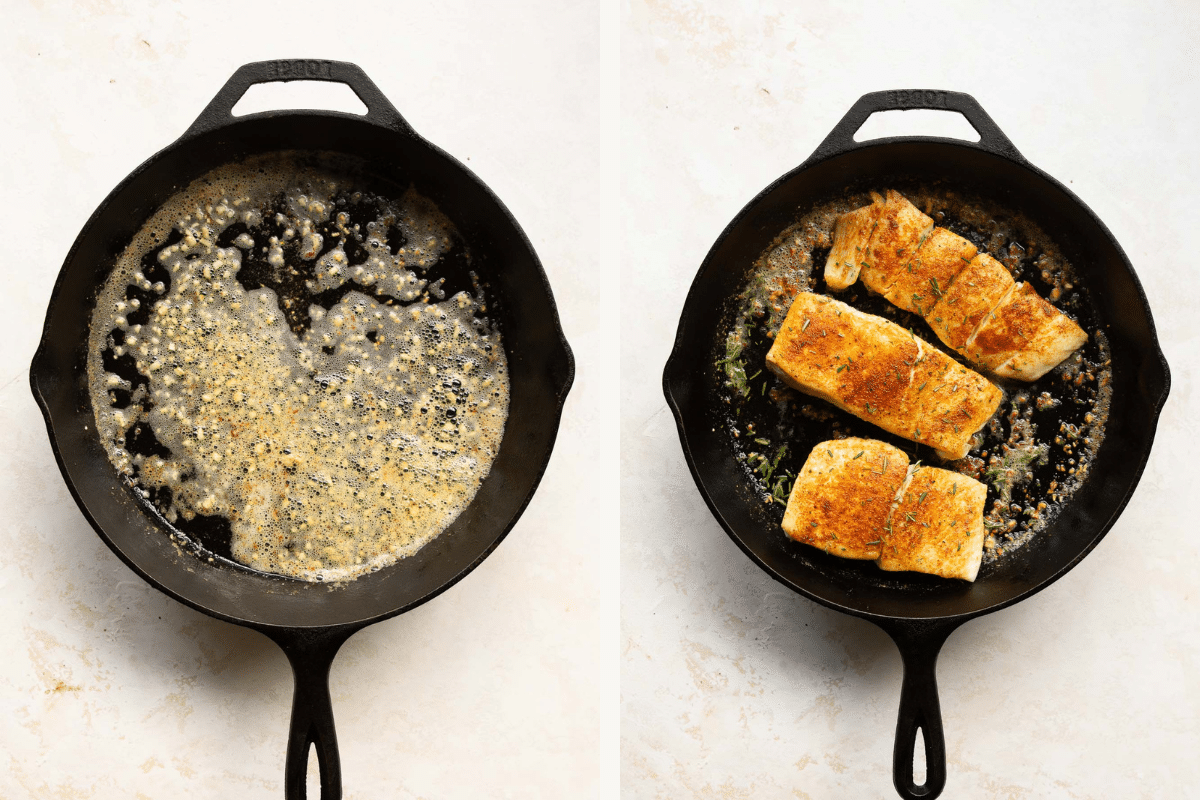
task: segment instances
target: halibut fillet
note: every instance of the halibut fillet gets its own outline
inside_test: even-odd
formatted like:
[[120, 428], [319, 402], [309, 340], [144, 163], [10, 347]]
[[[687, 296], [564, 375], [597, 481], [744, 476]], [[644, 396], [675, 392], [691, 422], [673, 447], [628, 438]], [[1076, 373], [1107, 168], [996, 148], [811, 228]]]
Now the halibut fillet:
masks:
[[974, 434], [989, 421], [1003, 397], [1000, 389], [907, 330], [883, 318], [867, 314], [832, 298], [804, 292], [797, 295], [766, 358], [768, 367], [795, 389], [829, 402], [854, 415], [902, 437], [933, 447], [942, 459], [961, 459], [970, 449]]
[[790, 538], [844, 558], [874, 560], [879, 558], [886, 525], [895, 498], [905, 480], [909, 457], [902, 451], [882, 441], [852, 437], [820, 443], [811, 451], [792, 488], [781, 527]]
[[918, 209], [901, 194], [888, 189], [886, 202], [880, 212], [878, 221], [867, 247], [867, 253], [860, 276], [864, 284], [873, 291], [886, 295], [901, 273], [907, 274], [907, 269], [924, 240], [934, 228], [933, 220]]
[[985, 530], [983, 515], [987, 492], [986, 485], [957, 472], [923, 466], [909, 468], [906, 482], [892, 511], [881, 545], [881, 553], [877, 563], [885, 571], [916, 571], [971, 581], [976, 578], [982, 559]]
[[794, 483], [781, 526], [791, 539], [848, 559], [873, 560], [885, 571], [916, 571], [974, 582], [981, 564], [985, 534], [983, 518], [987, 486], [958, 472], [911, 464], [905, 452], [878, 440], [851, 437], [819, 443], [814, 447]]
[[867, 248], [878, 223], [879, 217], [884, 207], [883, 199], [878, 195], [873, 194], [873, 203], [840, 216], [835, 226], [834, 243], [826, 262], [824, 273], [826, 283], [832, 290], [843, 290], [857, 281], [862, 264], [867, 257]]
[[1088, 336], [1078, 324], [1037, 294], [1030, 284], [1017, 285], [1006, 267], [962, 237], [938, 226], [897, 191], [888, 190], [885, 201], [872, 192], [873, 204], [844, 214], [836, 223], [833, 248], [825, 267], [826, 284], [835, 290], [845, 289], [857, 279], [898, 307], [921, 315], [943, 343], [962, 353], [969, 361], [999, 376], [1033, 381], [1050, 371], [1086, 342]]
[[967, 359], [984, 366], [997, 375], [1031, 381], [1040, 377], [1060, 363], [1086, 341], [1088, 335], [1074, 321], [1059, 312], [1039, 295], [1028, 283], [1021, 283], [1001, 302], [984, 321], [967, 346]]

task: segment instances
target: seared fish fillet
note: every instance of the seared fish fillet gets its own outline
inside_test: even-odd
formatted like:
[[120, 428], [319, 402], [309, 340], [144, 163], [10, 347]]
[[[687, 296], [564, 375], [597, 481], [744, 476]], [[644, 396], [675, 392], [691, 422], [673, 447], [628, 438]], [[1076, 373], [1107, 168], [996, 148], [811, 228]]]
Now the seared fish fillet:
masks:
[[1022, 283], [985, 320], [967, 346], [967, 355], [970, 360], [980, 364], [998, 375], [1030, 381], [1040, 377], [1061, 362], [1088, 339], [1082, 328], [1039, 296], [1029, 283]]
[[796, 479], [789, 498], [782, 525], [785, 532], [793, 539], [845, 558], [874, 560], [879, 558], [886, 524], [895, 498], [905, 480], [909, 459], [903, 451], [877, 440], [854, 438], [819, 443], [812, 451]]
[[999, 404], [1003, 393], [986, 379], [961, 365], [907, 330], [883, 318], [864, 313], [834, 299], [809, 293], [798, 293], [766, 358], [768, 367], [794, 388], [829, 402], [892, 433], [933, 447], [943, 459], [959, 459], [969, 451], [973, 435], [990, 419]]
[[826, 261], [824, 272], [826, 283], [831, 289], [840, 290], [848, 287], [857, 281], [862, 263], [867, 256], [867, 248], [884, 206], [883, 199], [878, 195], [873, 194], [874, 203], [842, 215], [836, 222], [834, 244]]
[[885, 533], [878, 565], [886, 571], [919, 571], [946, 577], [974, 581], [980, 566], [985, 535], [983, 513], [987, 492], [985, 485], [959, 473], [930, 467], [909, 467], [907, 482], [891, 514], [888, 529]]
[[927, 321], [941, 340], [950, 347], [965, 352], [967, 344], [975, 332], [992, 311], [1008, 297], [1015, 285], [1010, 273], [1004, 265], [985, 253], [979, 253], [957, 276], [948, 288], [944, 289], [938, 301], [926, 317]]
[[941, 458], [951, 460], [963, 457], [969, 452], [974, 435], [992, 417], [1003, 397], [1003, 392], [985, 377], [962, 365], [918, 337], [917, 341], [921, 345], [922, 357], [913, 378], [913, 383], [916, 387], [918, 425], [910, 439], [933, 446]]
[[826, 283], [837, 290], [850, 286], [859, 275], [866, 286], [900, 308], [921, 314], [943, 343], [963, 353], [968, 360], [1001, 376], [1033, 381], [1055, 367], [1085, 342], [1088, 336], [1075, 322], [1043, 299], [1028, 284], [1019, 289], [1005, 266], [963, 238], [939, 226], [896, 191], [888, 190], [885, 202], [872, 192], [873, 204], [840, 216], [835, 229], [834, 244], [826, 264]]
[[936, 227], [925, 238], [911, 262], [899, 273], [895, 282], [884, 294], [889, 301], [902, 308], [926, 316], [931, 312], [940, 298], [956, 278], [976, 256], [978, 251], [974, 244], [944, 228]]
[[883, 442], [858, 437], [822, 442], [813, 449], [794, 484], [781, 526], [790, 538], [848, 559], [873, 559], [886, 571], [917, 571], [974, 581], [981, 563], [985, 532], [983, 514], [987, 492], [986, 485], [956, 472], [910, 464], [907, 454]]
[[887, 295], [889, 288], [898, 280], [901, 273], [907, 274], [906, 269], [924, 240], [934, 228], [933, 220], [914, 206], [901, 194], [892, 190], [887, 190], [887, 199], [879, 216], [878, 223], [867, 249], [867, 257], [861, 271], [861, 279], [870, 290]]

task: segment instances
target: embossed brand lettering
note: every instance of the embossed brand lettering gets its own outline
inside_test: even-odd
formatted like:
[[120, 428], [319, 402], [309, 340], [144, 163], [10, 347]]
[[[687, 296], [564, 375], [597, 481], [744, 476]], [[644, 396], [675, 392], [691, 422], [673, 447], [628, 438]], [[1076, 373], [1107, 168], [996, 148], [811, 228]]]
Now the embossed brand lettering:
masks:
[[895, 90], [889, 93], [889, 99], [892, 104], [898, 107], [946, 107], [946, 99], [945, 92], [933, 90]]
[[269, 62], [268, 73], [271, 78], [306, 78], [327, 79], [332, 78], [331, 62], [319, 60], [281, 60]]

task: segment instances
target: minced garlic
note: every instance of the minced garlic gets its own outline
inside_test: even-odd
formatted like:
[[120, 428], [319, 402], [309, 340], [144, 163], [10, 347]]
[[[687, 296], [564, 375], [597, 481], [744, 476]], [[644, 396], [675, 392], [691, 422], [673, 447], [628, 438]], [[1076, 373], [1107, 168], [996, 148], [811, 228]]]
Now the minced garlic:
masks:
[[[147, 223], [124, 252], [98, 297], [91, 325], [88, 378], [97, 426], [111, 461], [139, 490], [171, 490], [160, 511], [170, 521], [219, 514], [231, 523], [233, 558], [257, 570], [310, 580], [344, 580], [374, 570], [414, 552], [447, 527], [473, 498], [499, 449], [508, 409], [507, 363], [499, 335], [480, 315], [483, 299], [464, 292], [434, 303], [422, 275], [447, 251], [457, 234], [448, 220], [413, 189], [389, 203], [365, 232], [355, 230], [337, 201], [361, 196], [329, 174], [295, 166], [287, 160], [257, 160], [214, 170], [170, 199]], [[273, 269], [311, 269], [310, 295], [357, 284], [328, 309], [311, 304], [307, 330], [291, 328], [285, 310], [294, 301], [265, 286], [247, 290], [238, 279], [244, 257], [260, 252]], [[409, 241], [427, 243], [416, 264], [388, 247], [384, 227], [398, 224]], [[131, 451], [127, 441], [137, 427], [148, 427], [161, 447], [153, 455]], [[146, 258], [155, 258], [170, 281], [150, 281], [142, 271]], [[157, 299], [141, 316], [130, 286], [153, 292]], [[105, 367], [124, 355], [132, 359], [138, 376]], [[328, 239], [316, 230], [333, 214], [338, 236]], [[354, 237], [363, 263], [350, 265], [345, 245]], [[236, 224], [247, 229], [221, 247], [222, 234]], [[263, 221], [285, 228], [283, 236], [269, 236]], [[286, 211], [272, 214], [282, 196]]]

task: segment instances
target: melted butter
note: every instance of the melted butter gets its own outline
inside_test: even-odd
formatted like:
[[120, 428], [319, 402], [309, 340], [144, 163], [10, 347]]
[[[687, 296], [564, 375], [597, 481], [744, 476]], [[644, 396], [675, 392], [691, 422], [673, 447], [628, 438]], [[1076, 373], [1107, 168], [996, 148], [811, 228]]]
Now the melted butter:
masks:
[[[336, 204], [350, 190], [334, 176], [284, 162], [256, 162], [219, 168], [174, 196], [155, 214], [122, 255], [99, 295], [91, 323], [88, 380], [97, 427], [112, 464], [147, 498], [157, 489], [160, 510], [170, 523], [204, 514], [229, 520], [232, 558], [253, 569], [309, 580], [334, 581], [356, 577], [413, 553], [446, 528], [472, 500], [499, 449], [508, 409], [507, 365], [499, 336], [482, 317], [482, 292], [446, 294], [421, 276], [445, 254], [456, 234], [452, 225], [431, 203], [411, 189], [360, 230]], [[287, 257], [312, 263], [304, 286], [313, 294], [355, 285], [328, 309], [314, 303], [307, 308], [308, 329], [297, 330], [284, 311], [294, 301], [265, 286], [248, 290], [238, 279], [243, 260], [260, 252], [276, 274], [300, 275]], [[153, 253], [170, 280], [153, 282], [142, 271], [146, 253]], [[148, 426], [158, 444], [149, 450], [128, 446], [135, 430]], [[105, 368], [113, 359], [129, 356], [136, 366], [137, 380]], [[146, 318], [134, 287], [155, 297]], [[243, 231], [222, 247], [217, 240], [235, 224]], [[403, 233], [395, 250], [387, 244], [389, 229]], [[114, 402], [118, 391], [128, 394], [125, 404]], [[352, 260], [346, 245], [359, 242]]]

